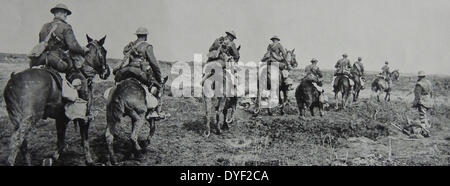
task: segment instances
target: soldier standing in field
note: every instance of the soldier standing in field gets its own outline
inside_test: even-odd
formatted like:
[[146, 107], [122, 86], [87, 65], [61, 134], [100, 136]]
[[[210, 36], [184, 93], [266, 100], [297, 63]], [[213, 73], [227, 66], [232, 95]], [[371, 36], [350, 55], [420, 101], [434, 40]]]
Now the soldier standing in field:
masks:
[[415, 98], [414, 99], [413, 104], [413, 108], [415, 108], [418, 110], [419, 114], [420, 127], [413, 127], [413, 133], [416, 134], [422, 134], [422, 136], [427, 137], [429, 136], [429, 130], [431, 127], [431, 125], [427, 116], [427, 112], [432, 106], [432, 100], [431, 102], [432, 94], [432, 86], [431, 82], [427, 79], [426, 80], [426, 75], [424, 71], [419, 71], [418, 74], [418, 79], [415, 86], [414, 91]]

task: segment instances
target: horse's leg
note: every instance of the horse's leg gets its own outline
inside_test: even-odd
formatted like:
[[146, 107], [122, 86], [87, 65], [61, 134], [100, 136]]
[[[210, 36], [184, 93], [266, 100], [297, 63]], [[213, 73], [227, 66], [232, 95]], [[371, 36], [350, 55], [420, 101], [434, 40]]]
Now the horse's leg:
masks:
[[109, 119], [108, 118], [107, 123], [105, 135], [107, 145], [107, 149], [109, 154], [109, 162], [113, 165], [115, 165], [117, 163], [117, 159], [116, 159], [113, 146], [115, 129], [116, 125], [120, 123], [120, 121], [113, 121]]
[[205, 137], [209, 137], [210, 133], [210, 126], [211, 120], [210, 115], [211, 101], [213, 101], [209, 98], [204, 97], [204, 101], [205, 109], [206, 128], [203, 134]]
[[67, 124], [69, 121], [70, 120], [64, 117], [62, 118], [58, 118], [54, 121], [56, 121], [57, 137], [57, 149], [53, 156], [54, 160], [59, 160], [61, 155], [62, 155], [66, 147], [65, 140], [65, 136], [66, 132]]
[[[11, 136], [10, 141], [10, 154], [8, 158], [8, 163], [11, 167], [12, 166], [16, 163], [15, 162], [17, 155], [21, 149], [22, 146], [26, 136], [30, 129], [33, 124], [28, 118], [24, 122], [20, 123], [16, 123], [15, 126], [18, 126], [15, 130]], [[12, 119], [10, 120], [14, 122]]]
[[31, 153], [30, 153], [28, 144], [27, 135], [25, 135], [24, 140], [21, 147], [21, 151], [25, 160], [27, 166], [31, 166]]
[[[286, 99], [286, 96], [287, 98], [286, 93], [288, 91], [284, 90], [281, 90], [279, 93], [279, 101], [281, 105], [280, 110], [280, 115], [284, 115], [285, 114], [284, 111]], [[281, 97], [281, 92], [283, 93], [283, 97]]]
[[131, 140], [134, 146], [134, 149], [136, 153], [135, 155], [140, 156], [140, 153], [142, 149], [139, 144], [138, 141], [138, 135], [142, 127], [145, 123], [145, 112], [139, 114], [134, 111], [130, 113], [132, 120], [132, 125]]
[[216, 109], [216, 122], [217, 134], [221, 134], [221, 133], [222, 125], [221, 127], [223, 120], [224, 122], [223, 113], [226, 101], [224, 97], [220, 97], [219, 99], [218, 97], [218, 105]]
[[221, 129], [226, 130], [230, 129], [229, 128], [227, 121], [226, 117], [227, 118], [228, 109], [226, 108], [224, 108], [222, 112], [223, 113], [224, 121], [223, 119], [223, 124]]
[[309, 107], [309, 109], [312, 117], [313, 116], [314, 117], [315, 116], [314, 111], [314, 106], [311, 104]]
[[319, 112], [320, 117], [323, 117], [323, 104], [321, 103], [319, 103], [319, 108], [318, 106]]
[[338, 110], [339, 109], [339, 105], [338, 102], [339, 104], [338, 96], [338, 92], [336, 89], [335, 94], [335, 109]]
[[147, 137], [146, 141], [145, 148], [149, 146], [150, 144], [151, 138], [153, 137], [156, 130], [156, 122], [153, 118], [152, 120], [147, 121], [149, 125], [149, 135]]
[[89, 165], [93, 165], [93, 162], [92, 157], [90, 151], [89, 143], [88, 138], [88, 132], [90, 123], [80, 119], [77, 119], [77, 120], [73, 122], [77, 122], [79, 126], [81, 139], [81, 145], [83, 149], [85, 157], [86, 164]]

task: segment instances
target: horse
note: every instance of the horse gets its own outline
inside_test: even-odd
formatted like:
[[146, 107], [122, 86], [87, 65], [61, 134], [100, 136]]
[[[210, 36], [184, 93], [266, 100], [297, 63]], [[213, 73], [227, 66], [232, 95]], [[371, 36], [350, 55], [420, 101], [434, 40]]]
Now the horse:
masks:
[[[298, 108], [300, 118], [301, 117], [305, 117], [305, 113], [304, 109], [306, 108], [310, 110], [311, 116], [315, 116], [314, 109], [316, 106], [319, 110], [319, 113], [322, 118], [323, 114], [323, 110], [325, 102], [325, 100], [322, 100], [320, 96], [321, 93], [315, 88], [311, 81], [310, 81], [303, 79], [297, 87], [295, 91], [295, 96]], [[322, 87], [322, 82], [319, 82], [318, 85]]]
[[[222, 130], [227, 130], [230, 124], [234, 122], [234, 114], [236, 110], [238, 99], [236, 94], [237, 90], [237, 78], [233, 77], [237, 74], [237, 68], [234, 64], [236, 63], [230, 57], [227, 63], [231, 64], [231, 70], [222, 70], [223, 73], [214, 73], [213, 77], [211, 81], [211, 88], [215, 90], [219, 89], [223, 91], [217, 91], [220, 95], [215, 94], [211, 96], [205, 94], [204, 90], [202, 95], [205, 109], [206, 127], [205, 131], [203, 132], [203, 136], [206, 138], [210, 136], [211, 130], [211, 111], [214, 110], [216, 114], [215, 122], [217, 131], [216, 134], [220, 135], [222, 132]], [[229, 110], [231, 110], [231, 117], [228, 119], [226, 118]], [[205, 81], [201, 81], [201, 86], [205, 89]], [[217, 61], [219, 63], [208, 63], [213, 65], [224, 64]], [[214, 69], [222, 69], [221, 65]], [[225, 83], [217, 83], [217, 81], [221, 81]], [[237, 49], [239, 51], [241, 47], [240, 45]], [[234, 60], [239, 62], [239, 59]], [[234, 75], [230, 74], [234, 72]], [[226, 77], [228, 74], [228, 80]], [[230, 95], [226, 93], [232, 93]], [[235, 80], [231, 79], [235, 78]]]
[[[106, 114], [107, 124], [105, 134], [108, 152], [109, 154], [109, 162], [114, 166], [117, 162], [113, 147], [115, 128], [117, 125], [121, 123], [121, 119], [126, 116], [131, 117], [132, 124], [131, 140], [134, 147], [134, 151], [138, 156], [143, 149], [138, 142], [138, 134], [146, 122], [149, 126], [150, 130], [144, 145], [144, 148], [148, 147], [151, 138], [154, 134], [156, 127], [156, 118], [146, 119], [147, 108], [146, 101], [146, 94], [144, 89], [138, 80], [133, 77], [130, 77], [118, 83], [115, 89], [110, 92], [106, 107]], [[168, 79], [167, 75], [163, 80], [159, 93], [160, 98], [163, 94], [163, 90]]]
[[351, 92], [350, 79], [347, 75], [343, 74], [341, 74], [336, 77], [333, 87], [334, 89], [336, 103], [335, 105], [335, 109], [337, 109], [339, 108], [338, 99], [338, 93], [341, 92], [342, 98], [342, 107], [344, 108], [346, 107], [346, 103]]
[[[10, 140], [10, 147], [11, 151], [8, 158], [8, 165], [15, 165], [16, 156], [20, 151], [24, 155], [27, 165], [31, 165], [31, 157], [28, 144], [27, 135], [39, 120], [49, 118], [55, 119], [57, 134], [57, 149], [52, 158], [58, 160], [64, 151], [65, 145], [65, 134], [67, 125], [70, 120], [65, 114], [65, 101], [62, 96], [62, 91], [57, 81], [49, 70], [44, 69], [30, 68], [16, 74], [13, 72], [4, 90], [3, 94], [9, 118], [14, 127]], [[108, 79], [110, 73], [109, 67], [106, 62], [106, 51], [103, 46], [106, 36], [99, 40], [93, 40], [86, 34], [88, 42], [87, 46], [89, 50], [80, 71], [82, 75], [87, 79], [87, 111], [86, 116], [90, 115], [91, 108], [93, 100], [93, 91], [92, 80], [97, 73], [102, 80]], [[86, 163], [92, 165], [93, 161], [90, 153], [88, 139], [88, 131], [90, 120], [78, 119], [74, 119], [73, 122], [80, 127], [81, 142], [84, 152]]]
[[[280, 74], [279, 72], [279, 88], [277, 92], [278, 97], [279, 101], [280, 114], [284, 116], [284, 109], [288, 100], [288, 91], [293, 90], [292, 85], [292, 83], [286, 83], [286, 79], [288, 78], [288, 75], [282, 75], [282, 70]], [[283, 56], [284, 62], [290, 64], [291, 68], [295, 68], [299, 65], [298, 64], [296, 60], [295, 49], [291, 49], [293, 50], [286, 50], [286, 54], [287, 55]], [[259, 78], [258, 77], [257, 87], [258, 87], [257, 108], [254, 112], [255, 115], [258, 115], [260, 111], [261, 95], [259, 90], [260, 84]], [[267, 73], [263, 73], [259, 74], [259, 77], [266, 75], [267, 75], [267, 83], [270, 84], [270, 73], [265, 72]], [[268, 114], [272, 116], [272, 109], [268, 107]], [[261, 70], [260, 71], [264, 72], [264, 70], [267, 71], [267, 66], [263, 66]], [[280, 96], [282, 92], [283, 96]]]
[[[390, 94], [391, 90], [390, 83], [385, 78], [380, 75], [378, 75], [374, 80], [372, 83], [372, 90], [377, 96], [377, 101], [380, 102], [380, 98], [379, 97], [382, 92], [385, 92], [385, 101], [390, 101]], [[399, 71], [397, 70], [395, 70], [388, 74], [389, 75], [389, 79], [397, 81], [399, 77]]]

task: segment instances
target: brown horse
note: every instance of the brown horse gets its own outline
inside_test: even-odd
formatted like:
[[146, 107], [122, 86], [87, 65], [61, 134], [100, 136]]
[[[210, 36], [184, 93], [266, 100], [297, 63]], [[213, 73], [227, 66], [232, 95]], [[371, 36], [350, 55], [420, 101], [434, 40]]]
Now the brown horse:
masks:
[[[106, 107], [107, 125], [105, 134], [109, 156], [109, 162], [113, 165], [117, 163], [117, 160], [114, 153], [113, 144], [115, 131], [115, 127], [120, 123], [122, 118], [126, 116], [131, 117], [132, 125], [131, 140], [134, 146], [135, 154], [139, 156], [142, 149], [138, 142], [138, 134], [141, 130], [142, 126], [147, 123], [149, 124], [150, 131], [145, 144], [145, 149], [150, 143], [150, 139], [154, 134], [156, 127], [156, 118], [150, 118], [148, 121], [145, 117], [148, 109], [146, 105], [145, 90], [135, 78], [131, 77], [120, 82], [112, 92], [111, 90]], [[165, 85], [167, 81], [168, 77], [165, 77], [161, 85], [159, 96], [160, 98], [162, 96]]]
[[[390, 101], [390, 97], [391, 87], [389, 82], [388, 81], [390, 80], [387, 80], [383, 77], [379, 75], [379, 76], [376, 77], [372, 83], [372, 90], [377, 96], [377, 101], [380, 102], [380, 98], [379, 97], [382, 92], [385, 92], [385, 101]], [[398, 80], [399, 76], [399, 71], [397, 70], [395, 70], [390, 73], [389, 74], [389, 79], [392, 80]]]
[[[320, 100], [320, 94], [321, 94], [314, 86], [311, 81], [305, 80], [305, 79], [301, 81], [301, 82], [297, 87], [295, 91], [295, 96], [298, 108], [300, 118], [304, 118], [305, 116], [305, 112], [304, 110], [305, 108], [310, 110], [311, 116], [315, 116], [314, 109], [316, 106], [319, 110], [319, 113], [322, 118], [323, 114], [324, 104], [326, 104], [324, 100]], [[322, 87], [322, 82], [319, 82], [318, 85]]]
[[[292, 84], [287, 84], [285, 80], [289, 77], [281, 76], [281, 71], [277, 74], [279, 74], [279, 88], [277, 92], [279, 101], [280, 115], [284, 115], [285, 106], [288, 100], [288, 91], [293, 90]], [[293, 50], [286, 50], [286, 56], [284, 56], [284, 62], [290, 64], [292, 68], [297, 68], [298, 64], [296, 60], [295, 49], [291, 49]], [[258, 96], [256, 100], [257, 102], [257, 106], [254, 112], [254, 115], [258, 115], [260, 112], [261, 95], [259, 91], [259, 87], [260, 83], [259, 78], [257, 83], [258, 91]], [[263, 66], [261, 71], [264, 73], [259, 74], [259, 77], [267, 75], [270, 75], [270, 73], [267, 73], [267, 66]], [[269, 84], [267, 87], [270, 89], [271, 88], [270, 83], [270, 77], [268, 76], [267, 79], [267, 84]], [[272, 116], [272, 108], [268, 108], [268, 114]], [[283, 94], [283, 96], [280, 95]]]
[[[21, 151], [25, 157], [27, 165], [31, 165], [31, 158], [28, 144], [27, 135], [30, 131], [40, 119], [51, 118], [55, 119], [57, 132], [57, 150], [52, 157], [57, 161], [63, 152], [65, 147], [65, 134], [67, 125], [70, 120], [65, 114], [65, 99], [63, 99], [61, 89], [57, 82], [49, 71], [45, 69], [28, 69], [16, 74], [13, 73], [4, 90], [4, 98], [11, 123], [15, 126], [10, 139], [10, 147], [11, 151], [8, 160], [8, 165], [14, 165], [17, 154]], [[86, 115], [90, 116], [90, 109], [93, 99], [92, 78], [98, 73], [101, 79], [107, 79], [110, 73], [108, 65], [106, 63], [106, 51], [103, 46], [106, 36], [99, 41], [93, 40], [87, 35], [89, 51], [85, 57], [85, 61], [81, 71], [87, 80], [88, 88], [87, 94], [88, 104], [88, 109]], [[89, 149], [88, 136], [88, 130], [90, 122], [82, 119], [77, 119], [73, 121], [80, 126], [81, 144], [85, 153], [86, 163], [90, 165], [93, 163]]]
[[336, 77], [335, 82], [333, 86], [334, 87], [335, 99], [336, 100], [335, 109], [339, 109], [338, 97], [338, 93], [341, 92], [342, 98], [341, 103], [343, 108], [346, 108], [346, 104], [349, 96], [351, 92], [350, 81], [349, 77], [346, 75], [341, 74]]

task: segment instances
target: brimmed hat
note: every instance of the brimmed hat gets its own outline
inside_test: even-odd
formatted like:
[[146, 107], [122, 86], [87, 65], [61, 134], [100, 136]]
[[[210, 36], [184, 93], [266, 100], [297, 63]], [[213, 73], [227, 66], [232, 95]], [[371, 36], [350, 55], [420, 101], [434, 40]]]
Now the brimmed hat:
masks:
[[385, 61], [385, 64], [389, 64], [389, 62], [387, 61]]
[[311, 63], [318, 62], [318, 60], [314, 58], [312, 60], [311, 58]]
[[147, 28], [141, 27], [140, 27], [136, 30], [135, 35], [148, 35], [148, 31]]
[[271, 37], [270, 40], [275, 40], [275, 39], [279, 41], [280, 41], [280, 38], [279, 37], [275, 35], [276, 36]]
[[423, 71], [419, 71], [418, 73], [418, 77], [425, 77], [426, 75], [427, 74]]
[[362, 57], [358, 57], [358, 61], [362, 60]]
[[54, 13], [56, 10], [61, 9], [67, 11], [67, 15], [71, 15], [72, 13], [69, 9], [65, 4], [59, 3], [61, 4], [58, 4], [49, 11], [52, 13]]
[[236, 35], [234, 31], [226, 31], [225, 33], [228, 35], [232, 36], [234, 39], [237, 39]]
[[348, 57], [347, 53], [345, 53], [341, 56]]

